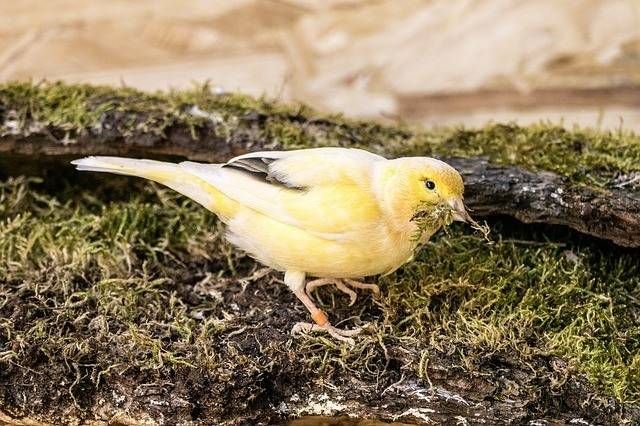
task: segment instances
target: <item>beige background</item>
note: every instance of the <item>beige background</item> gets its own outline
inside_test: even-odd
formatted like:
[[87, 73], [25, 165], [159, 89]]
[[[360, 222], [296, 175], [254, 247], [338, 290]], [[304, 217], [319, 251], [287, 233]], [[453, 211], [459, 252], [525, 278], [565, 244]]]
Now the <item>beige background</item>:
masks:
[[488, 120], [528, 122], [545, 119], [596, 127], [640, 129], [640, 0], [448, 0], [444, 1], [272, 0], [205, 1], [201, 0], [56, 0], [0, 0], [0, 81], [30, 78], [136, 86], [143, 89], [183, 88], [205, 79], [222, 88], [306, 102], [322, 110], [343, 111], [349, 115], [404, 120], [426, 124], [481, 124]]

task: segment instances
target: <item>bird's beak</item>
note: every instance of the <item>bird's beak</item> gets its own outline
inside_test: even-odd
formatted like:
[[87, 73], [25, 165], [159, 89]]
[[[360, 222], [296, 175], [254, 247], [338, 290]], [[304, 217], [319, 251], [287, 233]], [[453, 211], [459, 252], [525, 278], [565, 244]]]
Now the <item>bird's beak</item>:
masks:
[[453, 220], [456, 221], [467, 222], [471, 222], [472, 220], [468, 213], [461, 197], [457, 199], [451, 200], [449, 204], [450, 204], [454, 211], [453, 216]]

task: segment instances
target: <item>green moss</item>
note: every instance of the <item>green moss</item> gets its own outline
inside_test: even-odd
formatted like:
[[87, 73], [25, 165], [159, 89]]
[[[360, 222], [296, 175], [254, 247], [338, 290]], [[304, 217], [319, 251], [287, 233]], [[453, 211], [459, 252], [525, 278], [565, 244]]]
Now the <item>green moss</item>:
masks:
[[449, 237], [443, 237], [428, 245], [415, 263], [405, 268], [397, 276], [386, 280], [388, 291], [384, 300], [387, 322], [395, 334], [418, 335], [443, 351], [460, 351], [463, 357], [485, 357], [494, 352], [515, 353], [525, 360], [540, 354], [558, 354], [568, 359], [577, 370], [585, 372], [608, 392], [620, 399], [637, 401], [639, 396], [640, 329], [637, 316], [640, 311], [640, 268], [634, 254], [606, 255], [593, 248], [503, 238], [489, 247], [477, 237], [466, 236], [458, 227]]
[[[273, 296], [263, 293], [255, 296], [286, 314], [278, 343], [254, 356], [224, 342], [237, 331], [229, 303], [220, 297], [228, 278], [249, 276], [256, 265], [224, 243], [221, 226], [212, 215], [175, 193], [148, 184], [130, 198], [105, 204], [85, 191], [63, 200], [38, 191], [36, 182], [16, 178], [0, 186], [0, 361], [29, 366], [35, 351], [51, 363], [90, 363], [102, 379], [129, 369], [168, 371], [178, 368], [218, 371], [231, 364], [244, 365], [247, 371], [263, 371], [270, 356], [294, 347], [296, 364], [312, 375], [328, 375], [345, 370], [360, 375], [385, 375], [386, 364], [379, 359], [387, 346], [400, 346], [414, 354], [409, 367], [422, 378], [429, 357], [455, 353], [463, 369], [470, 371], [495, 354], [508, 354], [526, 365], [539, 355], [559, 355], [569, 363], [569, 371], [582, 372], [604, 392], [626, 402], [640, 402], [640, 268], [635, 251], [601, 250], [592, 244], [544, 242], [554, 234], [538, 234], [536, 230], [513, 230], [496, 225], [493, 245], [457, 226], [428, 243], [415, 261], [393, 275], [380, 278], [384, 296], [374, 304], [364, 300], [354, 308], [347, 308], [337, 293], [321, 291], [326, 309], [336, 317], [356, 314], [372, 322], [371, 331], [353, 349], [322, 336], [296, 340], [284, 336], [297, 315], [306, 316], [292, 298], [268, 301]], [[234, 315], [244, 315], [249, 324], [269, 324], [271, 313], [263, 317], [248, 305]], [[193, 288], [201, 288], [193, 300]]]
[[55, 125], [70, 130], [85, 128], [94, 124], [102, 111], [98, 109], [94, 111], [89, 110], [87, 102], [91, 96], [101, 91], [106, 93], [106, 89], [100, 89], [87, 86], [70, 86], [59, 83], [40, 85], [25, 82], [2, 86], [0, 90], [0, 103], [4, 105], [11, 105], [15, 117], [23, 127], [34, 121]]
[[[105, 86], [79, 85], [70, 85], [60, 82], [53, 83], [43, 82], [36, 84], [29, 82], [21, 82], [0, 85], [0, 105], [7, 107], [13, 120], [18, 120], [20, 130], [27, 133], [45, 126], [53, 126], [67, 131], [72, 135], [82, 135], [90, 132], [99, 133], [103, 131], [102, 122], [107, 115], [116, 116], [116, 125], [121, 135], [125, 136], [143, 133], [162, 135], [170, 125], [178, 123], [184, 124], [192, 129], [192, 137], [196, 137], [194, 129], [212, 120], [219, 125], [234, 128], [238, 126], [238, 118], [250, 113], [279, 115], [277, 114], [303, 113], [305, 107], [287, 106], [238, 94], [213, 94], [208, 85], [198, 86], [191, 90], [182, 91], [147, 93], [130, 88], [115, 89]], [[9, 131], [4, 122], [0, 127], [0, 133]], [[195, 105], [201, 110], [192, 111]]]

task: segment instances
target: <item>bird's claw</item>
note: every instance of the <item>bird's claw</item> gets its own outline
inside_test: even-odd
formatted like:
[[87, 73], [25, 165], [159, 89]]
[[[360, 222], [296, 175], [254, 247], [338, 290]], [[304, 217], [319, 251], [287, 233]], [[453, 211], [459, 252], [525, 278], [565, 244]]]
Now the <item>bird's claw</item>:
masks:
[[346, 330], [335, 327], [328, 323], [321, 325], [305, 322], [297, 322], [291, 330], [292, 335], [303, 333], [308, 333], [316, 331], [320, 331], [325, 332], [337, 340], [345, 342], [353, 346], [356, 342], [350, 337], [360, 334], [362, 331], [361, 327], [350, 330]]
[[358, 281], [350, 279], [345, 279], [344, 281], [350, 286], [354, 288], [368, 290], [372, 292], [376, 297], [380, 294], [380, 290], [378, 285], [374, 284], [365, 283]]
[[306, 284], [305, 289], [310, 298], [312, 291], [321, 286], [333, 284], [342, 292], [346, 294], [350, 297], [350, 301], [349, 306], [354, 305], [357, 299], [357, 293], [351, 288], [363, 289], [372, 291], [376, 296], [380, 294], [380, 291], [378, 286], [374, 284], [363, 283], [352, 279], [333, 279], [323, 278], [310, 281]]

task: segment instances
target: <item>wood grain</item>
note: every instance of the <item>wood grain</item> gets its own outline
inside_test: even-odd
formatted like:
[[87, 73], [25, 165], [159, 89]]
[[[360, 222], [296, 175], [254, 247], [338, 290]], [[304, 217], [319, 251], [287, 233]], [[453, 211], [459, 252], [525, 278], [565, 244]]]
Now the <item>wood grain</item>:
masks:
[[186, 0], [87, 2], [76, 0], [39, 1], [27, 0], [0, 4], [0, 81], [33, 78], [115, 85], [123, 84], [147, 90], [190, 87], [194, 81], [210, 80], [215, 85], [256, 95], [264, 94], [304, 102], [324, 111], [348, 111], [351, 116], [381, 118], [396, 117], [428, 125], [459, 123], [479, 125], [487, 121], [518, 121], [521, 125], [546, 118], [561, 123], [614, 129], [622, 125], [640, 131], [640, 106], [633, 100], [640, 84], [640, 5], [635, 0], [586, 0], [578, 2], [493, 0], [477, 0], [468, 2], [383, 0], [374, 2], [347, 0], [316, 2], [304, 0], [270, 0], [212, 1]]

